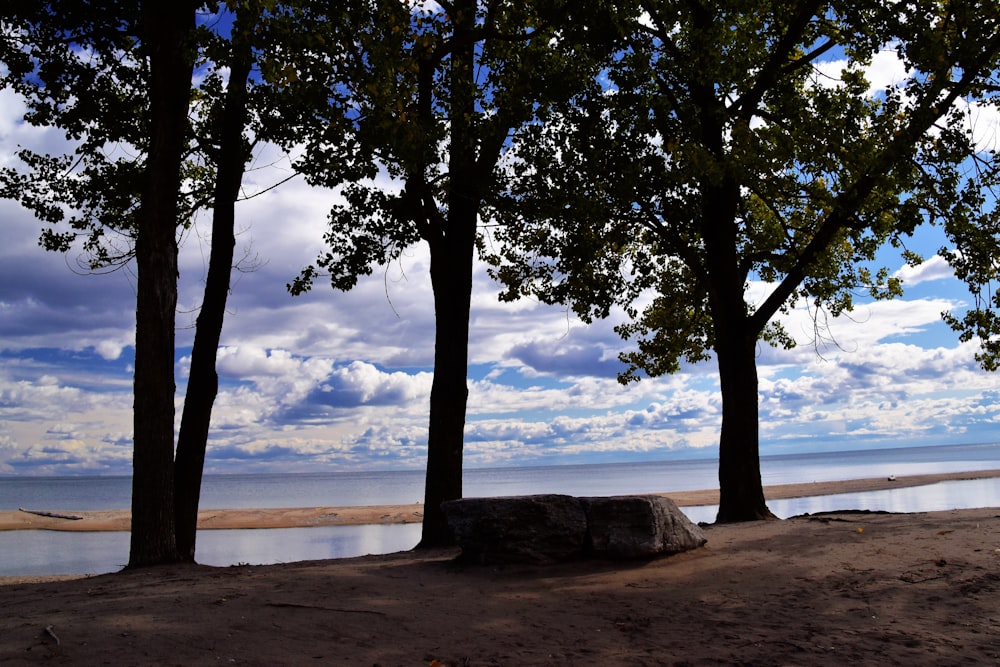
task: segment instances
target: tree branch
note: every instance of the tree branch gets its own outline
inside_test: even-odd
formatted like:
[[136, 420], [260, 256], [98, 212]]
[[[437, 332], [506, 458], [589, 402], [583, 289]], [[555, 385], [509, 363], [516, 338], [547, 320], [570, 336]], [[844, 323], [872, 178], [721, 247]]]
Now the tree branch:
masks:
[[919, 138], [970, 89], [983, 68], [1000, 52], [1000, 37], [996, 37], [988, 48], [983, 49], [972, 67], [963, 71], [963, 78], [956, 82], [942, 78], [933, 80], [924, 90], [923, 104], [909, 113], [910, 123], [896, 133], [893, 139], [851, 186], [837, 196], [832, 209], [779, 285], [751, 317], [751, 325], [759, 332], [806, 277], [809, 268], [829, 246], [833, 239], [841, 230], [850, 227], [857, 211], [861, 210], [866, 199], [888, 176], [893, 165], [903, 158], [908, 151], [912, 151]]
[[[796, 16], [788, 23], [788, 28], [780, 40], [770, 52], [771, 58], [762, 68], [750, 90], [735, 101], [731, 108], [742, 111], [744, 116], [756, 111], [765, 93], [772, 88], [780, 76], [787, 68], [791, 51], [800, 42], [805, 30], [818, 10], [823, 4], [822, 0], [810, 0], [799, 5]], [[816, 57], [826, 50], [821, 47], [814, 51]]]

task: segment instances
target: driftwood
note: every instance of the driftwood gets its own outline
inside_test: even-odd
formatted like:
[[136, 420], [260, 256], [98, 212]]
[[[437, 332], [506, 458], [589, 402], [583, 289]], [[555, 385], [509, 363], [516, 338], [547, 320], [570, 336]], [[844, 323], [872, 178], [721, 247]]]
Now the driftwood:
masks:
[[19, 507], [19, 511], [40, 516], [54, 518], [70, 520], [81, 520], [85, 517], [75, 515], [63, 514], [55, 512], [34, 510], [31, 510]]
[[61, 644], [59, 637], [55, 633], [52, 625], [49, 625], [44, 628], [44, 633], [50, 637], [54, 640], [57, 646]]
[[353, 609], [340, 608], [289, 602], [265, 602], [267, 606], [275, 607], [309, 609], [343, 613], [367, 614], [385, 616], [385, 612], [375, 610]]

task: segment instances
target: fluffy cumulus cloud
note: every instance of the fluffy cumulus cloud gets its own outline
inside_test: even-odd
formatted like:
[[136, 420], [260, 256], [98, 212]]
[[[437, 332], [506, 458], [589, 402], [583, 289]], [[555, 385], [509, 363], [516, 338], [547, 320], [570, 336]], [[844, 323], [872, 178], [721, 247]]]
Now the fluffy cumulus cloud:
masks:
[[916, 266], [904, 265], [893, 274], [903, 282], [904, 286], [915, 286], [928, 281], [946, 280], [954, 277], [954, 270], [943, 257], [936, 255]]
[[334, 407], [353, 407], [365, 405], [378, 406], [397, 406], [405, 408], [416, 403], [424, 405], [429, 398], [432, 377], [430, 373], [385, 372], [366, 362], [355, 361], [344, 367], [336, 369], [314, 395], [315, 399]]
[[[299, 179], [268, 189], [289, 175], [289, 157], [273, 150], [259, 154], [243, 190], [257, 196], [238, 205], [237, 270], [218, 359], [220, 390], [214, 411], [207, 466], [211, 472], [417, 468], [424, 464], [434, 342], [434, 314], [426, 249], [417, 245], [388, 267], [378, 267], [349, 293], [334, 292], [319, 279], [310, 294], [291, 298], [285, 287], [322, 249], [326, 214], [337, 194], [310, 188]], [[467, 466], [655, 459], [670, 456], [704, 456], [714, 452], [722, 408], [713, 362], [683, 368], [677, 375], [620, 385], [618, 356], [624, 345], [612, 328], [624, 315], [586, 326], [563, 309], [527, 300], [502, 304], [484, 266], [476, 265], [471, 323], [469, 399], [466, 452]], [[940, 313], [963, 309], [964, 291], [931, 244], [923, 250], [931, 259], [913, 268], [896, 259], [896, 273], [912, 291], [898, 300], [870, 303], [861, 298], [854, 312], [832, 320], [800, 303], [782, 321], [800, 345], [792, 350], [759, 349], [761, 432], [764, 452], [994, 440], [999, 417], [996, 377], [976, 367], [974, 344], [961, 344], [940, 322]], [[135, 277], [129, 266], [100, 276], [81, 271], [80, 256], [46, 253], [37, 246], [40, 224], [11, 201], [0, 201], [5, 243], [0, 244], [0, 474], [128, 473], [130, 469]], [[183, 238], [177, 337], [178, 425], [210, 238], [210, 218], [204, 215]], [[8, 92], [0, 92], [0, 163], [8, 164], [18, 143], [62, 151], [61, 137], [18, 123], [19, 108]], [[876, 57], [871, 85], [882, 86], [900, 76], [898, 61], [889, 51]], [[762, 299], [769, 286], [752, 285], [751, 294]]]

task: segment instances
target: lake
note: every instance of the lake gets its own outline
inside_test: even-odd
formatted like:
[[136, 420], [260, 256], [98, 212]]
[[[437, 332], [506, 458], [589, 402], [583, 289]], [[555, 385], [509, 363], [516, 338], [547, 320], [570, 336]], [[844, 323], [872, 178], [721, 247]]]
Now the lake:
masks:
[[[598, 496], [717, 488], [717, 459], [680, 459], [666, 461], [465, 470], [464, 484], [467, 497], [545, 493]], [[355, 473], [205, 475], [201, 504], [203, 508], [251, 508], [376, 505], [418, 503], [423, 497], [424, 471], [374, 471]], [[342, 526], [280, 529], [199, 531], [197, 561], [208, 565], [263, 564], [343, 557], [408, 550], [419, 540], [420, 525]], [[767, 456], [761, 458], [764, 485], [1000, 469], [1000, 443]], [[128, 561], [128, 532], [0, 531], [0, 576], [100, 573], [116, 571]], [[910, 512], [1000, 506], [1000, 478], [952, 482], [882, 491], [769, 501], [770, 510], [782, 518], [799, 514], [848, 509]], [[127, 509], [130, 505], [130, 477], [79, 476], [75, 477], [0, 477], [0, 509], [92, 510]], [[683, 508], [694, 521], [713, 521], [716, 506]]]

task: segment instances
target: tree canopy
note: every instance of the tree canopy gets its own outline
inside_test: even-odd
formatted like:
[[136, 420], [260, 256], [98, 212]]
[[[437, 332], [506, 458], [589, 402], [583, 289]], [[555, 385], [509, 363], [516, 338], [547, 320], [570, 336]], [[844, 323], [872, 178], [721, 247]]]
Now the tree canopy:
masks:
[[69, 251], [79, 236], [93, 269], [131, 257], [138, 195], [142, 186], [145, 149], [149, 142], [148, 101], [143, 93], [149, 78], [148, 64], [136, 45], [141, 31], [138, 8], [127, 11], [113, 2], [91, 7], [89, 3], [71, 3], [58, 7], [43, 3], [18, 3], [23, 6], [4, 14], [0, 58], [6, 68], [2, 82], [24, 98], [27, 108], [24, 121], [40, 127], [59, 127], [76, 147], [73, 154], [49, 155], [23, 148], [16, 154], [26, 168], [5, 167], [0, 174], [0, 195], [16, 199], [42, 221], [54, 226], [43, 228], [39, 242], [49, 250]]

